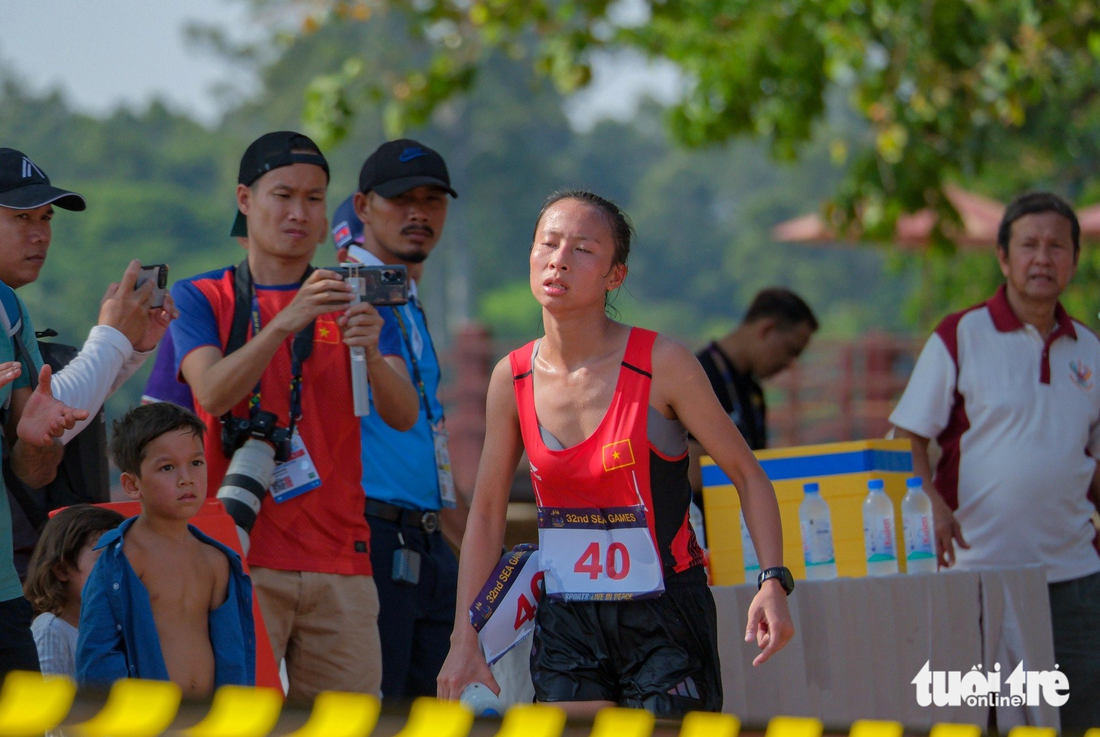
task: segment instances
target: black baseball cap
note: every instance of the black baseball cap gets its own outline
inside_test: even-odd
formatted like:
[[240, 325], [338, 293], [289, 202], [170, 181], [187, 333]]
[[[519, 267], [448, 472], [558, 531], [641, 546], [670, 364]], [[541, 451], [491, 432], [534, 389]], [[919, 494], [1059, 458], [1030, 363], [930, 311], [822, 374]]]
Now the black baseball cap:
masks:
[[9, 148], [0, 148], [0, 206], [15, 209], [33, 209], [49, 204], [72, 211], [82, 211], [86, 209], [86, 202], [81, 195], [52, 186], [48, 176], [22, 152]]
[[[238, 183], [249, 186], [269, 171], [297, 163], [312, 164], [322, 167], [328, 180], [330, 174], [328, 164], [319, 147], [308, 137], [303, 134], [292, 131], [278, 131], [265, 134], [249, 145], [242, 157], [239, 168]], [[231, 237], [247, 237], [247, 222], [244, 215], [239, 209], [230, 232]], [[303, 153], [312, 148], [315, 152]]]
[[442, 156], [432, 149], [414, 140], [400, 139], [384, 143], [367, 158], [361, 170], [359, 180], [359, 191], [365, 193], [373, 191], [386, 198], [392, 198], [414, 188], [422, 186], [439, 186], [457, 199], [457, 194], [451, 186], [448, 170]]

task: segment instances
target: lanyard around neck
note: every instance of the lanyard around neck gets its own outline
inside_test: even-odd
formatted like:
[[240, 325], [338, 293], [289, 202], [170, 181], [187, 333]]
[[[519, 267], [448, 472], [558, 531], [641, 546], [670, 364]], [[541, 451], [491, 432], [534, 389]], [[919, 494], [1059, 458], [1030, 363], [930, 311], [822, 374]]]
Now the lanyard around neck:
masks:
[[[235, 301], [233, 321], [225, 355], [229, 354], [243, 346], [248, 338], [248, 327], [251, 322], [253, 338], [262, 329], [259, 302], [246, 258], [236, 269], [234, 281]], [[311, 322], [294, 336], [291, 351], [290, 409], [288, 427], [292, 432], [302, 413], [301, 401], [303, 364], [312, 353], [315, 320]], [[259, 412], [261, 403], [260, 382], [256, 383], [249, 398], [249, 415]], [[298, 284], [304, 283], [314, 270], [312, 266], [308, 266]]]

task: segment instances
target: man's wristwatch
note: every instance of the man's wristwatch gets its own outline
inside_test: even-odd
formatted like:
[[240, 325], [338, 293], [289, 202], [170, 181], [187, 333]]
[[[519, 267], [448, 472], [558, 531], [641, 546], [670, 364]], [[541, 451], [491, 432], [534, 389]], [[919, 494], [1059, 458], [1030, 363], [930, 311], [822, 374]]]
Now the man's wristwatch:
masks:
[[758, 589], [762, 587], [763, 582], [769, 579], [774, 578], [778, 579], [785, 592], [788, 596], [793, 592], [795, 585], [793, 577], [789, 569], [785, 567], [771, 567], [762, 571], [758, 577]]

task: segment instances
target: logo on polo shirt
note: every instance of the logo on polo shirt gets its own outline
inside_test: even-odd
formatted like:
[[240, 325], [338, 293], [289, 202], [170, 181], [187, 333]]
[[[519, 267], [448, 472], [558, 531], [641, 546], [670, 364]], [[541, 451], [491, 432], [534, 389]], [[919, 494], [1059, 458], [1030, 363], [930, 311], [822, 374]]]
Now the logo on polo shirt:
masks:
[[1091, 380], [1092, 372], [1090, 368], [1084, 365], [1083, 361], [1075, 360], [1070, 362], [1069, 366], [1071, 371], [1070, 376], [1074, 383], [1083, 390], [1088, 390], [1092, 388], [1093, 384]]

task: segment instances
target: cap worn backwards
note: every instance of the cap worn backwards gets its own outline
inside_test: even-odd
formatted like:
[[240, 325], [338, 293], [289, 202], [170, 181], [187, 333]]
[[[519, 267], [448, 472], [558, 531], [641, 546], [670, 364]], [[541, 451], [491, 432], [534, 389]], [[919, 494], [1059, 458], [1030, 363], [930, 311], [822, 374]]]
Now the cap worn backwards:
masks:
[[359, 180], [359, 191], [365, 193], [373, 191], [386, 198], [395, 197], [411, 189], [422, 186], [438, 186], [455, 198], [459, 196], [451, 186], [448, 170], [442, 156], [432, 149], [414, 140], [400, 139], [382, 144], [377, 150], [368, 157], [361, 170]]
[[[303, 134], [292, 131], [278, 131], [265, 134], [249, 145], [242, 157], [239, 168], [238, 183], [249, 186], [269, 171], [299, 163], [317, 165], [323, 169], [328, 180], [330, 173], [327, 161], [316, 144], [309, 138]], [[239, 210], [229, 234], [234, 237], [247, 237], [247, 220]]]
[[33, 209], [49, 204], [72, 211], [82, 211], [86, 209], [86, 201], [81, 195], [52, 186], [49, 178], [31, 159], [21, 152], [10, 148], [0, 148], [0, 207], [15, 209]]

